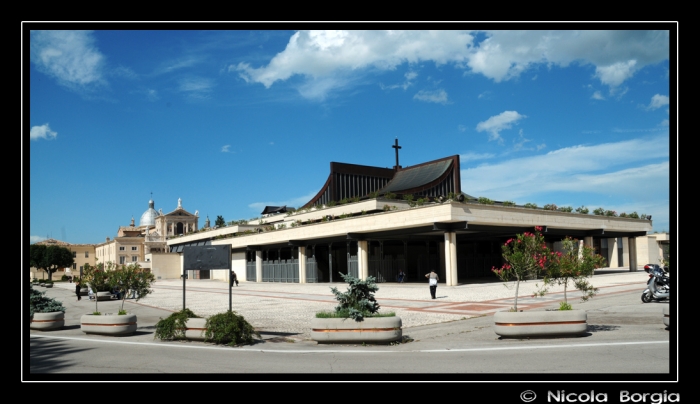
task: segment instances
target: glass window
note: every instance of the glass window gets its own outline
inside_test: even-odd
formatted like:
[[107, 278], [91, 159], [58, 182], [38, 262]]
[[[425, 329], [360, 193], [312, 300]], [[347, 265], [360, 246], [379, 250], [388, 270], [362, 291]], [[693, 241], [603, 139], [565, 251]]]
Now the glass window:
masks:
[[124, 246], [120, 246], [119, 249], [120, 251], [124, 251], [125, 249], [125, 247]]
[[131, 249], [133, 251], [137, 251], [138, 249], [138, 247], [136, 246], [132, 246]]
[[76, 268], [76, 263], [73, 263], [72, 269], [75, 270]]
[[124, 264], [125, 262], [125, 256], [120, 256], [119, 259], [120, 264]]
[[73, 258], [76, 258], [76, 252], [73, 252]]
[[132, 262], [134, 262], [138, 261], [138, 256], [132, 256]]
[[85, 253], [85, 258], [89, 258], [89, 253], [87, 250]]

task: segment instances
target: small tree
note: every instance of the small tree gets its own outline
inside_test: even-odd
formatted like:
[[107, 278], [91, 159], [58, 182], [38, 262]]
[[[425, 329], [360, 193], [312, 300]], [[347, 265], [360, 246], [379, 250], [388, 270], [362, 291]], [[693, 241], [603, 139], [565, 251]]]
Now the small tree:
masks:
[[502, 247], [502, 257], [505, 262], [501, 268], [492, 268], [492, 270], [502, 281], [507, 282], [511, 280], [515, 280], [515, 293], [514, 306], [513, 310], [517, 312], [517, 306], [519, 287], [520, 281], [530, 277], [536, 277], [540, 271], [545, 270], [551, 263], [552, 253], [546, 246], [544, 239], [541, 233], [541, 227], [535, 227], [535, 233], [526, 232], [518, 235], [514, 238], [508, 239]]
[[559, 252], [555, 253], [556, 257], [552, 264], [548, 266], [545, 272], [544, 281], [545, 288], [550, 285], [555, 284], [564, 286], [564, 307], [571, 308], [568, 303], [567, 290], [569, 283], [572, 282], [576, 288], [582, 292], [581, 300], [585, 301], [591, 298], [597, 294], [598, 289], [592, 286], [588, 280], [589, 277], [593, 275], [595, 269], [602, 267], [605, 263], [605, 258], [595, 253], [595, 250], [591, 247], [584, 245], [579, 246], [579, 240], [568, 237], [562, 241], [563, 252]]
[[352, 318], [356, 321], [363, 321], [364, 317], [368, 317], [376, 313], [380, 307], [373, 294], [379, 289], [375, 282], [375, 278], [371, 276], [364, 281], [349, 274], [339, 274], [348, 285], [348, 290], [345, 292], [341, 292], [336, 288], [332, 286], [331, 290], [340, 304], [334, 309], [337, 314], [345, 317]]
[[215, 221], [215, 226], [220, 227], [224, 227], [226, 223], [223, 217], [224, 216], [218, 215]]
[[105, 266], [101, 263], [95, 266], [86, 263], [83, 268], [83, 274], [82, 281], [88, 283], [88, 287], [92, 289], [95, 294], [95, 309], [94, 314], [99, 314], [97, 294], [98, 291], [111, 291], [110, 283], [110, 279], [107, 270], [113, 270], [113, 265], [111, 262], [107, 262], [107, 269], [106, 271]]
[[136, 302], [154, 291], [150, 288], [155, 281], [155, 276], [149, 271], [140, 267], [139, 264], [133, 263], [128, 265], [122, 265], [122, 267], [109, 272], [109, 283], [122, 292], [122, 297], [121, 312], [123, 312], [124, 304], [128, 291], [133, 291]]

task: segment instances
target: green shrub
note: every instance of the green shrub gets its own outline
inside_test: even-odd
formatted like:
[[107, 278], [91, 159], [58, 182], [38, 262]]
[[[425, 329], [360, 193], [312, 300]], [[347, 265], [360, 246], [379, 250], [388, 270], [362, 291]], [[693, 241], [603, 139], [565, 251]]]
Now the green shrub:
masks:
[[533, 203], [527, 203], [523, 206], [527, 208], [535, 209], [537, 208], [537, 204]]
[[254, 341], [254, 336], [261, 338], [260, 334], [254, 330], [253, 326], [245, 320], [243, 316], [238, 315], [232, 311], [227, 311], [223, 313], [216, 314], [208, 318], [206, 324], [205, 341], [209, 341], [218, 344], [225, 344], [231, 346], [246, 344], [252, 344]]
[[558, 209], [556, 204], [545, 204], [543, 208], [545, 210], [553, 210], [553, 211]]
[[559, 310], [562, 311], [568, 310], [572, 310], [572, 305], [566, 302], [560, 302], [560, 305]]
[[505, 201], [501, 203], [503, 204], [501, 205], [506, 206], [515, 206], [515, 203], [512, 201]]
[[596, 215], [601, 215], [601, 216], [605, 214], [605, 210], [601, 207], [598, 208], [594, 210], [593, 209], [593, 214]]
[[589, 209], [587, 207], [583, 206], [576, 208], [576, 212], [582, 214], [587, 214], [589, 213]]
[[570, 206], [562, 206], [564, 207], [560, 207], [556, 210], [563, 212], [567, 212], [569, 213], [573, 211], [573, 208]]
[[347, 292], [340, 292], [336, 287], [330, 288], [339, 304], [335, 308], [335, 313], [344, 318], [351, 318], [357, 321], [362, 321], [366, 317], [370, 317], [376, 314], [380, 307], [373, 294], [379, 289], [375, 282], [375, 278], [371, 276], [364, 280], [359, 279], [349, 274], [338, 273], [348, 285]]
[[163, 340], [171, 340], [184, 339], [186, 326], [186, 320], [189, 318], [200, 318], [200, 316], [196, 315], [189, 309], [186, 308], [178, 312], [173, 313], [168, 317], [164, 319], [162, 318], [156, 323], [154, 337]]
[[494, 201], [488, 198], [484, 197], [479, 197], [478, 199], [478, 203], [482, 204], [493, 205], [494, 203]]
[[61, 281], [66, 281], [70, 278], [68, 276], [64, 274], [64, 275], [61, 276]]
[[638, 213], [635, 211], [631, 213], [626, 216], [630, 218], [638, 219], [639, 217]]
[[36, 313], [44, 313], [55, 312], [59, 311], [64, 312], [66, 311], [65, 307], [62, 304], [62, 302], [56, 300], [56, 299], [45, 296], [46, 292], [41, 292], [35, 289], [30, 285], [30, 316], [32, 316]]
[[396, 194], [391, 192], [387, 193], [383, 196], [387, 199], [396, 199]]
[[[327, 311], [317, 312], [315, 316], [317, 318], [350, 318], [350, 314], [349, 310], [343, 310], [339, 311]], [[395, 312], [389, 312], [385, 313], [373, 313], [375, 314], [364, 316], [367, 317], [394, 317], [396, 316]]]
[[416, 200], [416, 205], [418, 206], [422, 206], [426, 203], [427, 199], [428, 198], [420, 198]]

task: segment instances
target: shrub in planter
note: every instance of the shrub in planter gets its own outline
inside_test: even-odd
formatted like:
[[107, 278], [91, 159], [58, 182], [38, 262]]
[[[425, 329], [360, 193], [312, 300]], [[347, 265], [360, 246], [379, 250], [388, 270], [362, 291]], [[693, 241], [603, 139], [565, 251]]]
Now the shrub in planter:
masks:
[[164, 319], [161, 317], [155, 326], [154, 340], [156, 338], [163, 340], [174, 340], [185, 339], [186, 322], [188, 318], [202, 318], [186, 308], [183, 310], [173, 313], [168, 317]]
[[150, 288], [155, 281], [155, 277], [150, 271], [140, 268], [139, 264], [130, 264], [128, 265], [122, 265], [121, 268], [116, 268], [108, 273], [109, 279], [109, 283], [121, 294], [122, 300], [120, 313], [124, 311], [124, 304], [127, 294], [133, 293], [136, 301], [138, 301], [154, 291]]
[[223, 313], [216, 314], [208, 318], [206, 322], [205, 341], [232, 346], [247, 344], [253, 344], [255, 337], [261, 338], [260, 334], [254, 330], [253, 326], [245, 320], [243, 316], [238, 315], [233, 311], [227, 311]]
[[65, 312], [65, 308], [62, 304], [62, 302], [56, 300], [56, 299], [45, 296], [46, 292], [41, 292], [37, 290], [30, 286], [30, 316], [32, 316], [36, 313], [61, 312]]
[[375, 282], [375, 278], [371, 276], [364, 281], [349, 274], [347, 275], [340, 273], [340, 275], [348, 285], [347, 292], [340, 292], [336, 287], [330, 288], [339, 304], [335, 308], [334, 313], [322, 312], [316, 313], [316, 318], [351, 318], [357, 321], [361, 321], [366, 317], [377, 317], [384, 316], [388, 317], [395, 316], [395, 313], [378, 314], [380, 307], [373, 294], [379, 289]]

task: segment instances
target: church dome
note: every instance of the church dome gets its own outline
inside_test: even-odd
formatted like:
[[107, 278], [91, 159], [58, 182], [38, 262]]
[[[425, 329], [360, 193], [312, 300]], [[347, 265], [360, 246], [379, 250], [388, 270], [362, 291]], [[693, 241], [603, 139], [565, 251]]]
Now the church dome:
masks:
[[139, 226], [151, 226], [155, 225], [155, 219], [158, 215], [158, 212], [154, 208], [154, 201], [149, 199], [149, 208], [142, 214], [140, 219]]

